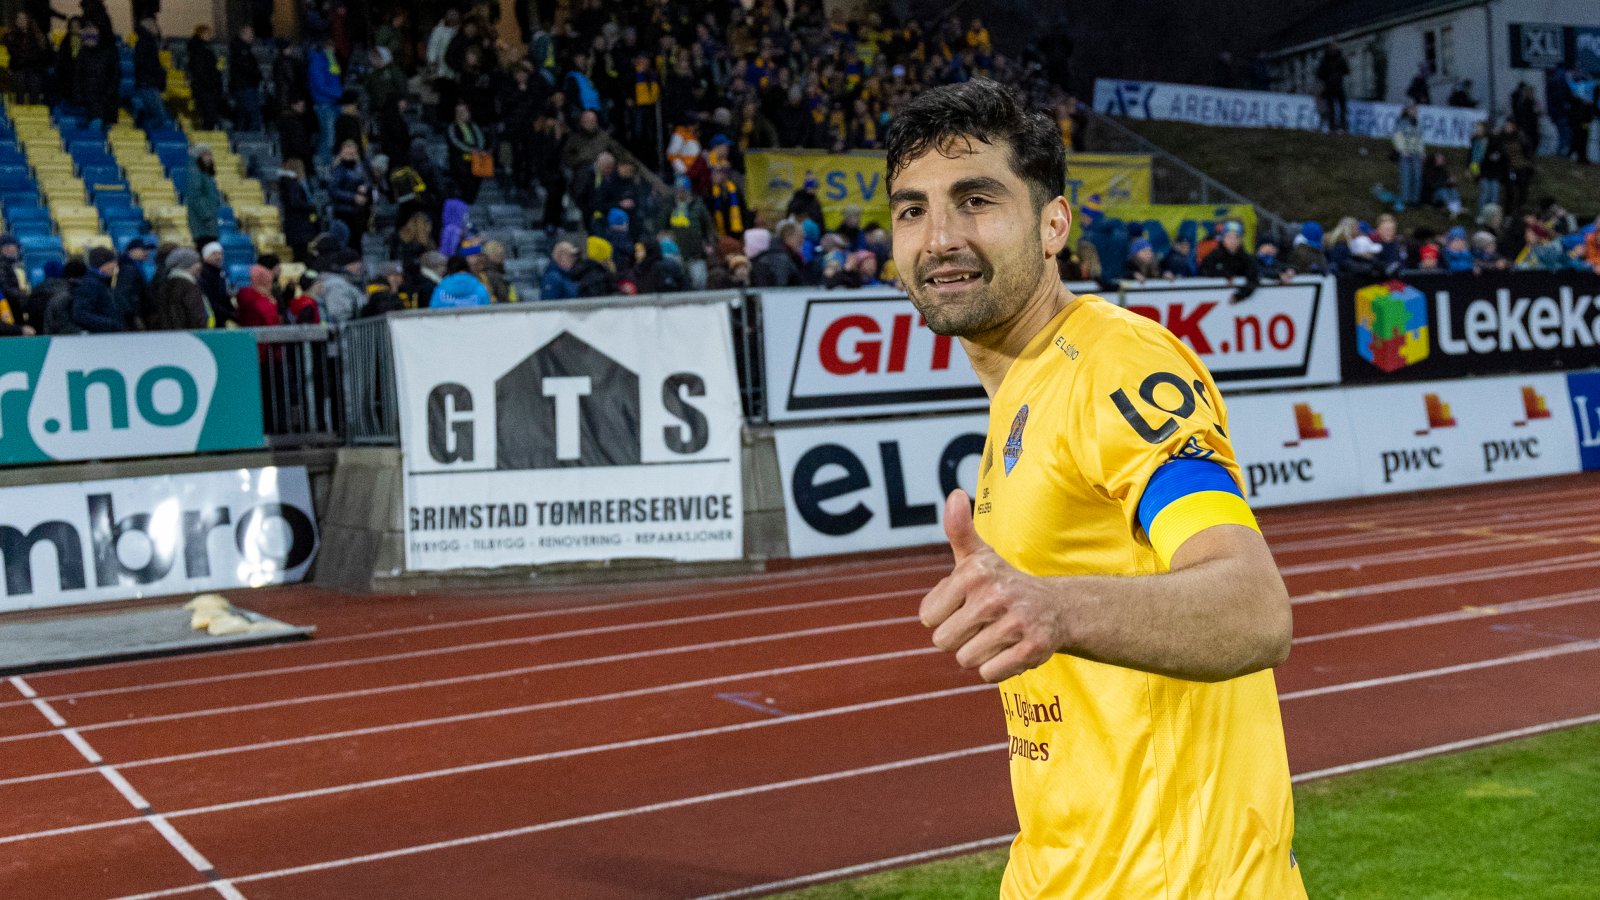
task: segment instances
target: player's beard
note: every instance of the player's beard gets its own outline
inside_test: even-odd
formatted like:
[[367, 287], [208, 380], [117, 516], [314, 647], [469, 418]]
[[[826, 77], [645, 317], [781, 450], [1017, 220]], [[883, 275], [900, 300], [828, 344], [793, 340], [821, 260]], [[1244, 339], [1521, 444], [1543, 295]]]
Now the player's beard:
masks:
[[[993, 262], [975, 251], [950, 256], [928, 258], [905, 285], [908, 295], [932, 331], [939, 335], [972, 338], [994, 330], [1010, 320], [1029, 299], [1042, 278], [1044, 263], [1041, 238], [1030, 228], [1030, 238], [1012, 252]], [[977, 282], [956, 296], [942, 296], [929, 289], [927, 279], [930, 273], [944, 266], [978, 270], [982, 275]]]

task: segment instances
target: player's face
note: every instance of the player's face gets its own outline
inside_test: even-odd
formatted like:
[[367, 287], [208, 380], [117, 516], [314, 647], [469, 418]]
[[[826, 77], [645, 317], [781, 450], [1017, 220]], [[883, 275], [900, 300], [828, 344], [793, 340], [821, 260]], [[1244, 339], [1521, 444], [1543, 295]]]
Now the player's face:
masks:
[[952, 144], [930, 150], [909, 163], [896, 177], [891, 202], [893, 255], [911, 300], [935, 333], [973, 338], [996, 329], [1016, 315], [1039, 287], [1045, 264], [1041, 235], [1041, 215], [1034, 209], [1027, 186], [1010, 168], [1010, 146], [958, 139]]

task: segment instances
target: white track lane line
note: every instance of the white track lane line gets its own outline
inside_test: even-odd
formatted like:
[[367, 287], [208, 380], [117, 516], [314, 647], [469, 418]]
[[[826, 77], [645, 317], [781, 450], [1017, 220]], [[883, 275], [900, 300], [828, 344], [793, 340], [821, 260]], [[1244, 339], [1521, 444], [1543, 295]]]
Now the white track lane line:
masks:
[[[219, 879], [212, 864], [173, 826], [161, 815], [154, 813], [148, 800], [139, 793], [115, 767], [101, 764], [103, 758], [84, 738], [66, 724], [46, 701], [34, 698], [33, 702], [62, 735], [112, 786], [139, 815], [127, 821], [146, 822], [208, 882], [204, 885], [183, 888], [186, 892], [215, 890], [226, 900], [245, 900], [244, 895], [226, 879]], [[19, 675], [8, 680], [26, 697], [37, 697], [35, 690]]]
[[[1017, 835], [1013, 833], [899, 856], [891, 857], [698, 897], [694, 900], [731, 900], [804, 887], [815, 884], [990, 849], [1009, 844]], [[1588, 724], [1600, 723], [1600, 713], [1526, 727], [1299, 774], [1292, 777], [1292, 782], [1300, 783], [1453, 752]]]
[[[830, 660], [704, 678], [661, 685], [432, 718], [408, 720], [404, 722], [295, 737], [118, 763], [120, 768], [129, 769], [342, 739], [515, 715], [544, 710], [632, 698], [733, 682], [740, 682], [839, 667], [942, 653], [936, 647], [928, 646], [856, 657]], [[1, 779], [0, 786], [77, 776], [96, 770], [89, 768], [60, 771]]]
[[[415, 659], [510, 646], [538, 644], [554, 641], [766, 615], [770, 614], [818, 609], [921, 595], [925, 591], [918, 589], [881, 592], [747, 609], [591, 627], [370, 656], [189, 678], [51, 695], [51, 700], [70, 700], [245, 680]], [[29, 701], [13, 701], [0, 706], [12, 705]]]
[[[493, 770], [606, 751], [625, 750], [809, 721], [917, 702], [940, 700], [981, 691], [996, 690], [992, 685], [979, 684], [826, 708], [775, 718], [764, 718], [742, 723], [527, 755], [445, 768], [167, 812], [169, 819], [355, 792], [452, 776]], [[1464, 664], [1316, 688], [1280, 695], [1280, 702], [1344, 691], [1351, 691], [1588, 651], [1600, 650], [1600, 639], [1566, 644]], [[138, 819], [122, 819], [90, 823], [0, 837], [0, 845], [63, 834], [78, 833], [125, 825]]]
[[[524, 836], [542, 832], [728, 800], [859, 777], [881, 774], [911, 767], [935, 764], [1007, 750], [1008, 743], [1000, 742], [840, 771], [735, 789], [542, 823], [499, 831], [242, 876], [231, 879], [236, 884], [303, 874]], [[119, 900], [146, 900], [192, 892], [197, 889], [188, 887], [128, 896]]]
[[[277, 700], [86, 724], [78, 727], [79, 731], [95, 731], [139, 725], [277, 708], [338, 700], [359, 698], [426, 688], [464, 684], [506, 678], [535, 673], [624, 661], [633, 661], [664, 656], [818, 636], [872, 628], [911, 624], [919, 621], [916, 616], [904, 616], [710, 642], [534, 665], [422, 682], [412, 682], [317, 695], [306, 695]], [[0, 744], [41, 738], [54, 732], [34, 732], [0, 737]]]
[[[635, 623], [627, 623], [351, 659], [201, 677], [53, 695], [51, 699], [66, 700], [226, 682], [404, 660], [468, 651], [687, 624], [764, 614], [853, 604], [918, 595], [922, 589], [910, 589], [795, 603], [749, 610], [735, 610]], [[1291, 597], [1291, 603], [1297, 605], [1382, 593], [1505, 578], [1514, 575], [1551, 573], [1575, 569], [1600, 568], [1600, 550], [1534, 562], [1504, 564], [1440, 575], [1424, 576], [1312, 592]], [[0, 742], [28, 738], [28, 734], [0, 737]], [[261, 705], [248, 705], [231, 710], [267, 708]], [[404, 684], [380, 690], [404, 689]], [[126, 723], [102, 723], [102, 728]], [[416, 682], [426, 687], [439, 682]], [[275, 702], [306, 702], [300, 699]], [[154, 718], [131, 721], [161, 721]], [[179, 719], [191, 714], [175, 714]]]
[[1590, 512], [1581, 528], [1552, 528], [1536, 536], [1520, 537], [1488, 537], [1461, 535], [1472, 539], [1421, 550], [1405, 550], [1376, 554], [1344, 556], [1331, 560], [1283, 566], [1279, 567], [1280, 574], [1286, 578], [1309, 574], [1448, 558], [1475, 553], [1486, 549], [1501, 550], [1514, 550], [1526, 547], [1543, 547], [1564, 545], [1574, 543], [1569, 538], [1580, 535], [1600, 534], [1600, 525]]
[[[607, 693], [444, 716], [409, 720], [397, 723], [308, 735], [123, 762], [117, 764], [124, 769], [158, 765], [370, 735], [522, 714], [540, 710], [649, 695], [713, 685], [893, 659], [935, 654], [937, 648], [923, 647], [871, 655], [807, 663]], [[1294, 638], [1292, 644], [1298, 645], [1471, 620], [1479, 620], [1600, 601], [1600, 591], [1579, 591], [1481, 607], [1466, 607], [1454, 611], [1385, 622]], [[78, 776], [95, 770], [91, 768], [62, 770], [0, 779], [0, 786]]]
[[1357, 762], [1302, 773], [1292, 776], [1292, 782], [1297, 783], [1325, 778], [1472, 748], [1588, 724], [1600, 723], [1600, 713], [1533, 725], [1482, 736], [1460, 740]]
[[1385, 676], [1279, 694], [1279, 701], [1283, 702], [1411, 681], [1539, 660], [1571, 654], [1600, 650], [1600, 638], [1553, 645], [1506, 656], [1441, 667], [1398, 675]]
[[1437, 575], [1427, 575], [1342, 588], [1327, 589], [1291, 596], [1291, 603], [1296, 605], [1438, 587], [1442, 587], [1521, 576], [1536, 576], [1561, 572], [1600, 568], [1600, 551], [1596, 551], [1537, 561], [1497, 565], [1474, 569], [1465, 569]]
[[1427, 519], [1443, 519], [1448, 516], [1469, 517], [1476, 521], [1499, 520], [1507, 516], [1536, 514], [1516, 512], [1517, 508], [1540, 510], [1560, 507], [1568, 502], [1579, 503], [1593, 499], [1597, 484], [1587, 476], [1580, 476], [1571, 485], [1526, 493], [1510, 490], [1457, 499], [1460, 489], [1421, 493], [1412, 498], [1404, 498], [1398, 495], [1371, 497], [1359, 508], [1331, 514], [1319, 513], [1314, 503], [1284, 511], [1273, 509], [1263, 511], [1264, 528], [1296, 533], [1322, 533], [1329, 529], [1403, 518], [1417, 518], [1417, 513], [1427, 513]]
[[[750, 594], [765, 596], [798, 586], [839, 584], [843, 588], [863, 578], [892, 577], [922, 573], [935, 574], [949, 571], [950, 563], [947, 558], [879, 569], [872, 568], [870, 563], [852, 564], [847, 570], [829, 574], [807, 574], [803, 577], [785, 580], [785, 576], [774, 576], [772, 581], [762, 578], [761, 583], [735, 587], [721, 587], [699, 592], [530, 610], [471, 618], [394, 627], [359, 633], [318, 637], [313, 645], [321, 646], [504, 623], [546, 618], [734, 598]], [[105, 663], [71, 668], [70, 672], [40, 674], [43, 679], [55, 674], [76, 675], [104, 670], [119, 670], [172, 662], [168, 657]], [[291, 651], [302, 646], [298, 644], [265, 644], [228, 650], [229, 655]], [[729, 576], [749, 580], [759, 576]]]
[[[167, 818], [177, 818], [339, 794], [454, 775], [474, 773], [613, 750], [626, 750], [772, 727], [779, 725], [850, 714], [918, 702], [931, 701], [996, 689], [993, 685], [978, 684], [797, 713], [777, 718], [767, 717], [747, 722], [547, 752], [512, 758], [482, 762], [411, 774], [167, 812]], [[35, 832], [0, 837], [0, 845], [46, 837], [94, 831], [139, 822], [138, 817], [67, 826]]]
[[828, 881], [866, 874], [883, 870], [990, 849], [1011, 843], [1017, 835], [1013, 833], [858, 864], [714, 894], [703, 895], [693, 900], [728, 900], [759, 895], [779, 890], [793, 889]]
[[[935, 654], [936, 648], [926, 647], [725, 675], [595, 695], [558, 700], [332, 732], [328, 732], [152, 758], [131, 760], [117, 764], [124, 769], [158, 765], [384, 733], [515, 715], [547, 709], [649, 695], [706, 686], [893, 659]], [[1294, 638], [1292, 644], [1298, 645], [1463, 621], [1486, 619], [1600, 601], [1600, 591], [1590, 590], [1547, 596], [1385, 622]], [[78, 776], [94, 769], [73, 769], [0, 779], [0, 786]]]
[[[312, 873], [524, 836], [536, 833], [669, 810], [924, 765], [937, 764], [961, 758], [1003, 751], [1009, 745], [1001, 743], [786, 781], [765, 784], [452, 839], [246, 875], [230, 879], [237, 884]], [[1441, 744], [1383, 757], [1295, 775], [1291, 780], [1297, 783], [1455, 751], [1600, 721], [1598, 713]], [[918, 854], [896, 857], [825, 873], [761, 885], [700, 899], [747, 896], [756, 892], [863, 871], [924, 859], [965, 848], [978, 849], [1008, 842], [1015, 835], [1006, 835]], [[204, 890], [196, 886], [125, 896], [117, 900], [154, 900]]]

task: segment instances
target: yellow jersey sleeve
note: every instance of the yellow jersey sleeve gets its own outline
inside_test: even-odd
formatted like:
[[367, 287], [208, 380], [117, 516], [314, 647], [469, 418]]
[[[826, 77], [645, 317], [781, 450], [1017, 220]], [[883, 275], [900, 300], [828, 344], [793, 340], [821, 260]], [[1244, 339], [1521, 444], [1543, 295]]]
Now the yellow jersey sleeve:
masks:
[[1075, 393], [1080, 403], [1074, 453], [1083, 476], [1095, 489], [1120, 506], [1130, 532], [1148, 542], [1165, 567], [1185, 540], [1215, 524], [1237, 524], [1257, 528], [1243, 495], [1240, 473], [1227, 432], [1227, 414], [1222, 398], [1206, 369], [1180, 341], [1158, 325], [1113, 318], [1095, 339], [1094, 352], [1101, 358], [1085, 372], [1088, 387]]

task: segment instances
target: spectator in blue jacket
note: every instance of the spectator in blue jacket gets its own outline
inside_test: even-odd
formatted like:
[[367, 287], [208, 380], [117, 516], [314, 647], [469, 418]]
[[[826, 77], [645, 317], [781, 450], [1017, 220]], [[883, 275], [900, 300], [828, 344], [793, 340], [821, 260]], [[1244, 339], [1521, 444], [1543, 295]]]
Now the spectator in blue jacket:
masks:
[[112, 290], [112, 282], [116, 275], [118, 266], [116, 253], [105, 246], [90, 249], [87, 259], [89, 272], [75, 285], [71, 306], [71, 320], [77, 326], [88, 333], [112, 333], [126, 330], [125, 319]]
[[491, 298], [485, 285], [470, 272], [469, 264], [464, 256], [456, 255], [451, 257], [448, 263], [446, 276], [435, 289], [429, 304], [431, 308], [465, 308], [490, 305]]
[[551, 250], [551, 264], [546, 268], [541, 285], [541, 299], [549, 300], [572, 299], [580, 296], [579, 286], [573, 275], [579, 259], [579, 252], [575, 245], [566, 241], [560, 241]]
[[308, 81], [313, 105], [319, 126], [318, 164], [324, 167], [330, 167], [333, 153], [333, 137], [341, 98], [344, 93], [342, 74], [331, 39], [310, 52], [308, 59]]

